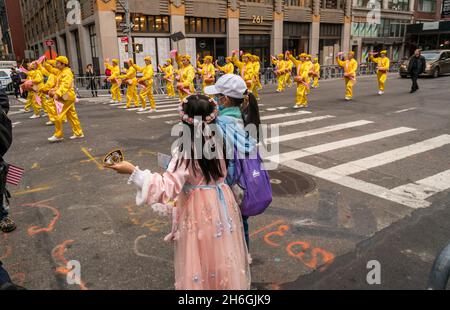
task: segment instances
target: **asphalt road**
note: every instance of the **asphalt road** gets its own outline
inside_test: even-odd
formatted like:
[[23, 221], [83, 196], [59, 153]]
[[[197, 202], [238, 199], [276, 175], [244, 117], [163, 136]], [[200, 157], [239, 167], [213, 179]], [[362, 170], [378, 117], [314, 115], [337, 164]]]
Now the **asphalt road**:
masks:
[[[424, 289], [435, 256], [450, 240], [449, 205], [450, 199], [450, 130], [449, 77], [419, 79], [420, 91], [409, 95], [410, 81], [390, 75], [385, 96], [377, 96], [376, 82], [373, 77], [360, 78], [355, 88], [355, 99], [348, 103], [344, 101], [344, 88], [342, 80], [324, 81], [310, 96], [310, 107], [300, 112], [292, 109], [295, 93], [293, 88], [279, 95], [271, 84], [262, 91], [262, 115], [266, 124], [280, 124], [280, 157], [271, 157], [279, 166], [271, 175], [274, 193], [274, 203], [264, 214], [250, 219], [253, 287], [260, 289]], [[158, 97], [159, 113], [140, 114], [107, 104], [107, 98], [81, 100], [77, 107], [86, 136], [85, 140], [50, 144], [46, 140], [52, 133], [52, 127], [44, 127], [45, 119], [29, 120], [30, 114], [19, 113], [22, 103], [14, 101], [11, 115], [14, 125], [14, 144], [6, 159], [11, 163], [27, 169], [22, 184], [12, 189], [12, 215], [18, 224], [18, 230], [8, 235], [0, 235], [0, 258], [13, 275], [15, 281], [31, 289], [173, 289], [173, 247], [162, 240], [170, 228], [167, 219], [156, 216], [149, 208], [134, 206], [135, 192], [124, 177], [102, 169], [100, 163], [104, 155], [115, 148], [123, 149], [126, 159], [153, 171], [161, 171], [157, 165], [157, 152], [168, 153], [173, 140], [169, 130], [177, 121], [176, 103]], [[82, 285], [69, 285], [66, 280], [67, 264], [70, 260], [80, 261]], [[369, 260], [378, 260], [381, 266], [381, 285], [369, 285], [366, 280]], [[70, 127], [66, 125], [66, 139], [70, 136]]]

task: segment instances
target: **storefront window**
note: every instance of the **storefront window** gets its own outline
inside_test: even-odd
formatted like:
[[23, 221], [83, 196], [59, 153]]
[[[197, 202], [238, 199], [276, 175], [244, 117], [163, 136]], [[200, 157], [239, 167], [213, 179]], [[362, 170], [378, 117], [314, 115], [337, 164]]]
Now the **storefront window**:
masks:
[[268, 4], [273, 4], [273, 0], [245, 0], [245, 2], [255, 3]]
[[357, 7], [366, 8], [381, 7], [381, 0], [357, 0], [356, 5]]
[[[137, 32], [154, 33], [159, 33], [163, 32], [166, 33], [170, 32], [169, 23], [169, 16], [157, 16], [137, 14], [131, 14], [131, 22], [134, 24], [133, 31]], [[125, 22], [125, 14], [116, 14], [116, 25], [117, 29], [121, 30]]]
[[409, 1], [411, 0], [388, 0], [388, 8], [392, 10], [401, 11], [409, 11]]
[[290, 6], [305, 7], [310, 8], [311, 6], [312, 0], [286, 0], [285, 3], [286, 6]]
[[321, 0], [321, 7], [324, 9], [343, 9], [344, 7], [344, 0]]
[[423, 12], [431, 13], [436, 11], [435, 10], [436, 0], [419, 0], [418, 5], [418, 11]]
[[381, 19], [380, 24], [360, 23], [353, 22], [352, 25], [351, 32], [352, 36], [369, 37], [403, 37], [405, 33], [406, 29], [406, 25], [408, 21], [401, 20], [385, 19]]

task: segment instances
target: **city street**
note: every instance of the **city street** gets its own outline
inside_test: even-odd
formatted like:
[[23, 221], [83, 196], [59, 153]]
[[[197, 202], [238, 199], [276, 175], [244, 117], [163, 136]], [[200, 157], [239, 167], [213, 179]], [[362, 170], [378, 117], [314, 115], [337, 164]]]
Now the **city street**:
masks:
[[[309, 109], [294, 110], [295, 88], [287, 89], [282, 95], [275, 92], [275, 85], [267, 85], [261, 93], [261, 116], [264, 124], [280, 124], [280, 137], [268, 137], [267, 142], [280, 142], [280, 156], [267, 159], [280, 164], [278, 169], [270, 172], [274, 196], [273, 203], [264, 214], [250, 219], [253, 289], [425, 289], [434, 258], [450, 240], [450, 103], [450, 76], [419, 79], [420, 91], [410, 95], [410, 80], [390, 74], [385, 95], [379, 96], [375, 77], [360, 77], [355, 87], [354, 101], [344, 101], [344, 82], [340, 80], [322, 80], [319, 89], [311, 90]], [[161, 172], [157, 162], [157, 153], [168, 153], [174, 138], [170, 134], [173, 125], [178, 122], [177, 101], [157, 95], [158, 113], [145, 113], [123, 109], [125, 105], [110, 105], [107, 97], [81, 99], [77, 109], [86, 136], [84, 140], [70, 141], [70, 125], [65, 125], [66, 141], [51, 145], [47, 141], [54, 129], [45, 125], [46, 119], [31, 120], [28, 114], [20, 113], [23, 103], [12, 99], [10, 115], [13, 122], [14, 143], [5, 160], [12, 164], [26, 169], [21, 186], [12, 187], [11, 214], [19, 227], [11, 234], [0, 234], [0, 257], [17, 283], [31, 289], [174, 289], [173, 245], [162, 240], [170, 231], [169, 220], [154, 213], [150, 207], [135, 207], [135, 188], [127, 183], [127, 178], [104, 169], [101, 164], [103, 158], [110, 150], [121, 148], [127, 159], [141, 168]], [[79, 286], [66, 284], [67, 262], [72, 260], [80, 261], [82, 282]], [[381, 285], [369, 285], [366, 280], [369, 260], [378, 260], [381, 266]]]

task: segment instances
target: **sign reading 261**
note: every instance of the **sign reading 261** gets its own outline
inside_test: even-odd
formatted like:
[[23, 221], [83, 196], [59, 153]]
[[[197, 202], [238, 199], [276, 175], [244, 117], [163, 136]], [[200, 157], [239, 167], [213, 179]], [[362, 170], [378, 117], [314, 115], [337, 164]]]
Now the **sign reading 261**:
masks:
[[252, 19], [254, 24], [262, 24], [264, 20], [264, 17], [262, 16], [252, 15]]

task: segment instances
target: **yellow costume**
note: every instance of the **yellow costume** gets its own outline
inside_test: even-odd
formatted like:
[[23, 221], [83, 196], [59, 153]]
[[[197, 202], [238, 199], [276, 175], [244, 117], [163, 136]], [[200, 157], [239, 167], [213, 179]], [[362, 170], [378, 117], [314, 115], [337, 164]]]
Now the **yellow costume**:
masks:
[[232, 61], [231, 63], [232, 59], [231, 57], [227, 57], [226, 60], [227, 61], [225, 65], [223, 66], [217, 66], [217, 67], [220, 71], [225, 73], [226, 74], [233, 74], [235, 69], [233, 64]]
[[49, 120], [48, 126], [55, 122], [56, 116], [56, 110], [53, 98], [47, 96], [49, 91], [55, 87], [57, 83], [57, 76], [47, 70], [40, 64], [39, 69], [44, 76], [47, 77], [47, 80], [40, 90], [42, 93], [46, 95], [43, 101], [43, 107], [44, 105], [48, 114]]
[[167, 59], [166, 64], [164, 67], [160, 67], [161, 71], [164, 73], [164, 77], [163, 77], [166, 82], [167, 92], [168, 97], [171, 97], [169, 98], [175, 97], [175, 92], [173, 82], [174, 84], [174, 69], [172, 65], [172, 61], [171, 59]]
[[240, 72], [241, 77], [243, 78], [247, 85], [248, 89], [254, 93], [255, 97], [257, 97], [257, 91], [255, 95], [256, 85], [255, 80], [254, 67], [252, 63], [250, 61], [250, 54], [244, 54], [242, 59], [246, 58], [247, 60], [243, 62], [239, 60], [236, 56], [233, 56], [232, 59], [233, 62], [238, 68]]
[[129, 67], [125, 74], [119, 76], [120, 79], [124, 81], [127, 85], [127, 93], [126, 91], [127, 103], [126, 108], [130, 108], [131, 107], [131, 103], [134, 102], [134, 106], [137, 107], [139, 106], [139, 102], [137, 88], [138, 81], [137, 80], [137, 72], [134, 66], [134, 62], [131, 59], [127, 62], [129, 63]]
[[[390, 61], [389, 58], [385, 57], [373, 57], [373, 55], [370, 55], [369, 60], [375, 63], [377, 63], [377, 76], [379, 89], [379, 93], [380, 95], [384, 94], [385, 87], [385, 83], [387, 78], [387, 73], [389, 69], [390, 65]], [[382, 51], [381, 50], [380, 55], [386, 55], [387, 53], [386, 51]]]
[[[31, 80], [33, 83], [33, 90], [29, 91], [28, 94], [27, 100], [30, 100], [31, 105], [34, 111], [34, 116], [32, 116], [32, 118], [36, 118], [40, 117], [41, 108], [45, 110], [43, 104], [43, 100], [41, 99], [45, 98], [45, 97], [42, 92], [39, 91], [41, 87], [42, 87], [44, 83], [44, 79], [42, 73], [36, 68], [35, 70], [34, 68], [28, 72], [28, 80]], [[29, 104], [28, 103], [25, 108], [26, 111], [29, 106]], [[41, 102], [41, 106], [38, 102], [39, 99]]]
[[191, 94], [195, 93], [194, 78], [195, 80], [195, 70], [193, 66], [189, 63], [185, 66], [182, 62], [183, 60], [187, 60], [190, 62], [191, 59], [189, 55], [182, 56], [177, 56], [177, 62], [179, 69], [178, 82], [177, 86], [179, 93], [180, 101], [187, 97]]
[[[352, 59], [347, 60], [343, 61], [337, 55], [336, 59], [340, 67], [344, 68], [344, 77], [346, 88], [346, 95], [345, 99], [350, 101], [353, 97], [353, 86], [356, 82], [356, 73], [358, 66], [358, 64], [356, 60], [352, 58]], [[353, 52], [348, 53], [353, 55]]]
[[313, 68], [313, 86], [311, 87], [316, 88], [320, 87], [319, 86], [320, 70], [321, 68], [319, 63], [318, 62], [318, 58], [316, 58], [314, 59]]
[[277, 92], [281, 92], [284, 91], [286, 79], [286, 64], [287, 64], [284, 60], [284, 55], [279, 53], [278, 58], [279, 59], [272, 58], [272, 63], [276, 66], [275, 71], [275, 75], [276, 73], [278, 83]]
[[198, 60], [197, 62], [197, 66], [199, 69], [199, 73], [201, 74], [202, 80], [202, 90], [204, 91], [205, 87], [212, 85], [215, 83], [215, 68], [213, 64], [212, 63], [213, 59], [211, 56], [207, 56], [203, 59], [206, 61], [209, 61], [209, 63], [205, 63], [201, 64]]
[[109, 63], [105, 63], [105, 67], [111, 71], [111, 75], [108, 79], [111, 84], [111, 88], [110, 90], [112, 97], [112, 103], [115, 102], [120, 102], [122, 101], [122, 97], [119, 80], [120, 74], [119, 60], [118, 59], [114, 59], [112, 60], [113, 64], [112, 67]]
[[[63, 120], [66, 116], [71, 125], [74, 136], [71, 137], [72, 139], [85, 137], [75, 108], [76, 96], [74, 88], [74, 75], [69, 66], [61, 70], [54, 68], [47, 62], [44, 67], [51, 73], [57, 76], [56, 86], [51, 90], [57, 97], [57, 101], [63, 104], [60, 114], [55, 116], [55, 132], [54, 137], [60, 140], [64, 137], [63, 129]], [[65, 65], [68, 66], [69, 62], [67, 58], [63, 56], [59, 56], [56, 61]]]
[[255, 85], [254, 89], [255, 97], [259, 99], [259, 97], [258, 90], [263, 88], [262, 87], [260, 80], [260, 68], [261, 66], [259, 57], [255, 55], [253, 55], [252, 58], [253, 67], [253, 71], [255, 76]]
[[[143, 77], [136, 81], [144, 87], [140, 92], [140, 97], [142, 109], [145, 110], [147, 105], [147, 97], [150, 103], [151, 109], [156, 110], [156, 105], [155, 100], [153, 94], [154, 70], [153, 65], [150, 63], [144, 67], [140, 67], [134, 63], [133, 68], [138, 72], [143, 73]], [[151, 57], [146, 57], [143, 59], [147, 62], [151, 62]]]
[[[307, 70], [308, 74], [307, 81], [306, 81], [308, 85], [311, 85], [311, 81], [313, 68], [314, 66], [312, 62], [311, 61], [311, 55], [307, 54], [306, 54], [305, 58], [306, 58], [305, 62], [303, 64], [304, 68], [305, 66], [304, 70]], [[310, 92], [310, 88], [307, 89], [307, 94], [311, 93]]]
[[[309, 74], [308, 66], [303, 66], [303, 62], [294, 58], [292, 55], [289, 55], [289, 59], [292, 61], [296, 68], [296, 75], [295, 80], [297, 84], [296, 101], [295, 108], [308, 107], [307, 92], [309, 85], [307, 82]], [[304, 57], [303, 53], [300, 57]]]
[[285, 79], [285, 86], [286, 84], [289, 88], [292, 87], [292, 72], [294, 64], [293, 63], [290, 59], [289, 59], [285, 61], [286, 72]]

